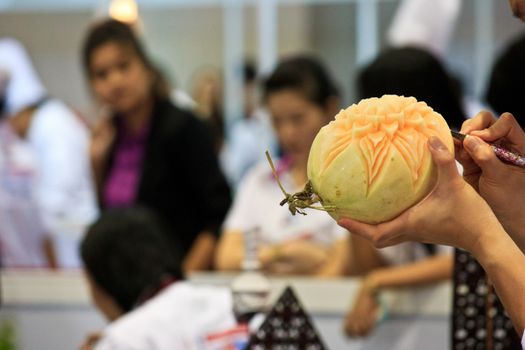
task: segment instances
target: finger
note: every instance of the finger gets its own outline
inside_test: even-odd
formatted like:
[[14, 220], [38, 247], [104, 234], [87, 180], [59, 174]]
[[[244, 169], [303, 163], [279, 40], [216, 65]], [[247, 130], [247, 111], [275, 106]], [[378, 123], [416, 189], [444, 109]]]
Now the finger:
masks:
[[353, 318], [350, 318], [349, 320], [348, 318], [345, 324], [344, 330], [347, 336], [352, 337], [356, 336], [356, 325]]
[[485, 142], [479, 138], [475, 136], [468, 136], [464, 142], [465, 148], [472, 158], [481, 169], [485, 177], [498, 178], [506, 172], [506, 166], [498, 159], [490, 145]]
[[503, 139], [515, 147], [517, 147], [519, 152], [525, 152], [525, 135], [522, 128], [512, 114], [508, 113], [504, 113], [495, 123], [488, 128], [483, 130], [477, 130], [472, 132], [472, 135], [478, 136], [486, 142], [492, 142]]
[[456, 180], [461, 178], [456, 165], [454, 157], [447, 147], [438, 137], [433, 136], [428, 139], [428, 146], [432, 156], [434, 162], [437, 168], [438, 174], [438, 185], [442, 186], [450, 184], [451, 180]]
[[368, 317], [363, 325], [362, 329], [361, 330], [361, 336], [367, 336], [370, 334], [374, 327], [375, 323], [375, 318]]
[[468, 134], [475, 130], [482, 130], [487, 128], [496, 122], [496, 118], [490, 112], [486, 111], [482, 111], [472, 118], [465, 121], [462, 126], [460, 132], [464, 134]]

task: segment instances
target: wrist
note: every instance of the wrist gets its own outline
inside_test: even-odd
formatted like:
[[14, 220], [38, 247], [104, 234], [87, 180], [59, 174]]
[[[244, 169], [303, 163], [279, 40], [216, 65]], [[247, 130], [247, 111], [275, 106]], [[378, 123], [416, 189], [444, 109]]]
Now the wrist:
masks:
[[368, 293], [375, 296], [379, 293], [381, 288], [380, 281], [376, 274], [373, 273], [369, 273], [369, 274], [365, 276], [362, 282], [362, 286], [361, 288]]
[[280, 259], [281, 253], [281, 247], [278, 245], [275, 245], [271, 246], [265, 246], [260, 248], [258, 256], [260, 261], [262, 265], [266, 265], [276, 261]]
[[487, 269], [492, 266], [499, 263], [504, 255], [508, 252], [511, 247], [516, 245], [514, 243], [500, 224], [496, 225], [487, 226], [482, 230], [480, 230], [478, 238], [471, 247], [466, 247], [481, 264]]

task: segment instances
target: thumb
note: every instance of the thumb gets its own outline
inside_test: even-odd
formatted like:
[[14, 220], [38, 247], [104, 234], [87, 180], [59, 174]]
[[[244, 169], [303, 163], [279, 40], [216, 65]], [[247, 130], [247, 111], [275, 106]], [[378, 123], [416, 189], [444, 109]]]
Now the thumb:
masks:
[[505, 167], [503, 163], [498, 159], [493, 150], [491, 146], [478, 137], [470, 135], [464, 139], [464, 146], [467, 151], [474, 161], [482, 170], [484, 174], [491, 177], [501, 173], [503, 167]]
[[434, 162], [437, 168], [438, 172], [438, 183], [447, 183], [451, 180], [456, 178], [460, 178], [454, 157], [447, 147], [438, 137], [433, 136], [428, 139], [428, 146], [432, 156]]

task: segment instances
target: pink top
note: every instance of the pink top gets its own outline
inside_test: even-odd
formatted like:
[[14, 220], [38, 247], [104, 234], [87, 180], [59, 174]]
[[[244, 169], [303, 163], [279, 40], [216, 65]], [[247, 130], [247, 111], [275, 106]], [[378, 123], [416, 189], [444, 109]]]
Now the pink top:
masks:
[[117, 126], [118, 130], [114, 156], [113, 166], [110, 170], [103, 189], [103, 203], [105, 207], [110, 208], [131, 206], [135, 203], [140, 177], [142, 173], [142, 163], [148, 137], [149, 133], [149, 128], [146, 124], [137, 134], [131, 133], [121, 122]]

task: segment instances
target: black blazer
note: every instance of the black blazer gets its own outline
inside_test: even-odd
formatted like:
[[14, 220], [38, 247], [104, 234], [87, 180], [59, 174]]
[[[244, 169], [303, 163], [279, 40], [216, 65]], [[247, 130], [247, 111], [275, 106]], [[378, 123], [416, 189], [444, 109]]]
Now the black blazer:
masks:
[[[143, 160], [142, 172], [137, 193], [136, 204], [148, 207], [157, 212], [168, 228], [169, 237], [174, 249], [185, 257], [199, 233], [205, 230], [217, 235], [231, 203], [231, 194], [224, 176], [219, 168], [217, 158], [214, 152], [210, 130], [207, 125], [198, 119], [191, 113], [177, 108], [169, 100], [160, 100], [155, 103], [146, 147]], [[113, 163], [116, 140], [109, 154], [102, 185], [103, 187]]]

